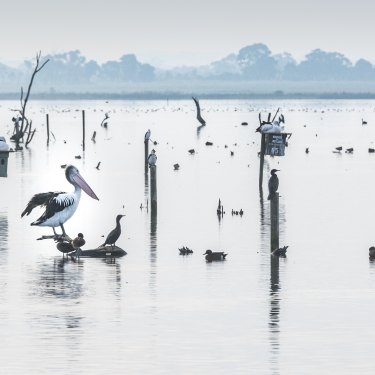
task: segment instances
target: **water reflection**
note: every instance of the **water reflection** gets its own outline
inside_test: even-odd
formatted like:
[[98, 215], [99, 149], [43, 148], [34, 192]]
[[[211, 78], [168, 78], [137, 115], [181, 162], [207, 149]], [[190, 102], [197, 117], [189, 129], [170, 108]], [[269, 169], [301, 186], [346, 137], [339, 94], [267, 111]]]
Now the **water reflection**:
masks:
[[270, 279], [270, 299], [269, 326], [270, 354], [270, 363], [272, 374], [279, 374], [278, 364], [279, 360], [280, 344], [279, 340], [280, 328], [279, 324], [280, 320], [280, 298], [279, 294], [280, 290], [279, 275], [279, 258], [271, 255], [270, 258], [270, 268], [271, 272]]
[[51, 261], [50, 259], [38, 263], [38, 268], [35, 282], [30, 283], [32, 290], [29, 292], [33, 295], [36, 294], [42, 297], [52, 297], [67, 299], [79, 299], [82, 294], [82, 280], [83, 262], [74, 262], [66, 258], [56, 257]]
[[7, 251], [8, 245], [8, 216], [6, 212], [0, 212], [0, 264], [4, 257], [5, 252]]

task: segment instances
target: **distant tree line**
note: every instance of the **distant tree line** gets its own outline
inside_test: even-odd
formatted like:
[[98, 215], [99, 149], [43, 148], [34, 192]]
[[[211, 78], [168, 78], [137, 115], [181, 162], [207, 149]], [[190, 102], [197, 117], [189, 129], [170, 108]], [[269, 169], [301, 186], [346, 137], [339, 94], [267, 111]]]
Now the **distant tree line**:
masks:
[[[149, 64], [140, 62], [134, 54], [127, 54], [114, 61], [110, 61], [100, 64], [93, 60], [88, 60], [77, 50], [59, 54], [47, 55], [49, 63], [40, 74], [39, 80], [41, 84], [56, 88], [60, 86], [93, 86], [97, 84], [129, 82], [147, 82], [175, 80], [196, 80], [269, 81], [375, 81], [375, 68], [368, 60], [360, 59], [354, 64], [343, 55], [337, 52], [326, 52], [319, 49], [314, 50], [305, 56], [305, 59], [298, 63], [289, 53], [277, 54], [273, 55], [267, 46], [263, 44], [254, 44], [243, 48], [236, 54], [231, 54], [220, 60], [204, 66], [194, 67], [178, 67], [167, 70], [161, 70]], [[17, 86], [29, 76], [33, 68], [32, 60], [24, 62], [19, 68], [12, 68], [0, 63], [0, 81], [4, 84], [13, 84]]]

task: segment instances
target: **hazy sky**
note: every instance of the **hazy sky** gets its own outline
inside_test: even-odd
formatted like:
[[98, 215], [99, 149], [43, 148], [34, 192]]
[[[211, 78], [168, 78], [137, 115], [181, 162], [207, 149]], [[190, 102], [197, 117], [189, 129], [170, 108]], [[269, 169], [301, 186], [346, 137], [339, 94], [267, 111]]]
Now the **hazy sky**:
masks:
[[372, 38], [375, 34], [375, 1], [371, 0], [231, 0], [48, 0], [1, 0], [0, 39], [0, 62], [8, 63], [33, 57], [40, 50], [45, 54], [79, 49], [88, 59], [94, 59], [100, 62], [116, 59], [127, 53], [135, 53], [141, 61], [164, 67], [205, 64], [225, 56], [247, 45], [255, 43], [265, 43], [273, 53], [290, 52], [298, 61], [315, 48], [342, 53], [354, 62], [362, 57], [375, 64], [375, 51]]

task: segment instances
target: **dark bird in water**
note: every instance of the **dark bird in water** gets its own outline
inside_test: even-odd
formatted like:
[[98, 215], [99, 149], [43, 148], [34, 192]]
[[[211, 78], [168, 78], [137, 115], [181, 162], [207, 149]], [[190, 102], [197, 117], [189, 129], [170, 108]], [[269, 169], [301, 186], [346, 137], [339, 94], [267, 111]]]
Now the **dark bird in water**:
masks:
[[71, 242], [64, 241], [62, 238], [59, 238], [57, 244], [56, 243], [56, 247], [61, 253], [62, 251], [64, 257], [64, 254], [68, 254], [75, 251], [73, 250], [75, 250]]
[[272, 255], [277, 256], [285, 257], [286, 255], [287, 248], [290, 246], [285, 246], [280, 248], [279, 248], [272, 251]]
[[179, 165], [177, 162], [175, 165], [174, 163], [174, 170], [178, 170], [180, 166]]
[[306, 148], [305, 151], [306, 154], [310, 153], [309, 152], [309, 148]]
[[227, 254], [223, 252], [212, 252], [212, 250], [206, 250], [206, 252], [202, 255], [206, 255], [205, 258], [207, 262], [217, 261], [221, 261], [226, 259], [224, 258], [229, 254]]
[[363, 120], [363, 117], [362, 120], [362, 125], [366, 125], [367, 123], [367, 121]]
[[348, 150], [347, 148], [345, 152], [348, 153], [353, 153], [354, 149], [352, 148], [348, 148]]
[[375, 151], [375, 149], [373, 148], [369, 148], [368, 151], [370, 153], [374, 153]]
[[66, 233], [63, 224], [74, 215], [79, 203], [81, 194], [81, 189], [85, 191], [88, 195], [94, 199], [99, 200], [99, 199], [90, 187], [79, 173], [78, 169], [74, 166], [70, 165], [65, 168], [65, 173], [67, 181], [73, 185], [75, 189], [73, 193], [59, 192], [50, 192], [37, 194], [32, 197], [24, 211], [22, 212], [21, 217], [30, 214], [34, 208], [38, 206], [45, 207], [45, 211], [42, 216], [31, 224], [31, 225], [52, 227], [55, 236], [57, 236], [55, 229], [55, 227], [61, 226], [62, 234], [66, 238]]
[[369, 257], [372, 261], [373, 260], [375, 259], [375, 247], [373, 246], [372, 245], [369, 249]]
[[187, 151], [191, 154], [194, 154], [195, 152], [195, 150], [193, 149], [191, 149]]
[[270, 200], [274, 197], [278, 189], [279, 185], [279, 180], [277, 175], [275, 174], [280, 170], [274, 169], [272, 169], [271, 172], [271, 176], [268, 183], [269, 193], [268, 198], [266, 199]]
[[184, 247], [180, 248], [179, 247], [180, 255], [185, 255], [192, 254], [193, 252], [193, 250], [187, 247], [183, 246]]
[[116, 226], [108, 235], [104, 243], [98, 247], [103, 247], [107, 245], [110, 245], [111, 247], [115, 246], [116, 241], [117, 241], [121, 234], [121, 227], [120, 222], [121, 218], [125, 216], [126, 215], [117, 215], [116, 220]]
[[342, 151], [343, 147], [341, 146], [334, 148], [338, 151]]

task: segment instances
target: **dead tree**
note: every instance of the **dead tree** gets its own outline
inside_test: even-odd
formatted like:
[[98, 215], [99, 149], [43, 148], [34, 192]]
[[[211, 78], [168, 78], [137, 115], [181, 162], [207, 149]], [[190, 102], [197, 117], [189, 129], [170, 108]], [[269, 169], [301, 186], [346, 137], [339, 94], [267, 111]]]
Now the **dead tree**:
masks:
[[[36, 62], [33, 73], [32, 73], [27, 92], [24, 98], [24, 94], [23, 87], [21, 87], [21, 98], [20, 96], [21, 109], [16, 110], [19, 114], [20, 118], [14, 119], [15, 124], [14, 127], [14, 134], [10, 139], [16, 142], [16, 150], [23, 149], [20, 147], [20, 143], [24, 142], [24, 138], [26, 135], [25, 148], [32, 140], [36, 129], [32, 129], [32, 120], [29, 120], [26, 116], [26, 108], [27, 104], [30, 94], [32, 85], [35, 77], [38, 72], [46, 65], [49, 60], [49, 58], [41, 64], [41, 51], [36, 56]], [[18, 123], [21, 122], [21, 124]]]
[[206, 125], [206, 121], [201, 117], [201, 112], [200, 108], [199, 101], [197, 98], [193, 97], [192, 98], [194, 101], [196, 105], [197, 111], [197, 120], [201, 123], [201, 127], [202, 126]]

